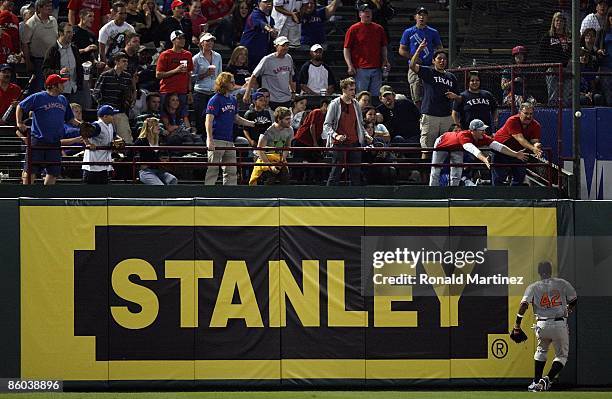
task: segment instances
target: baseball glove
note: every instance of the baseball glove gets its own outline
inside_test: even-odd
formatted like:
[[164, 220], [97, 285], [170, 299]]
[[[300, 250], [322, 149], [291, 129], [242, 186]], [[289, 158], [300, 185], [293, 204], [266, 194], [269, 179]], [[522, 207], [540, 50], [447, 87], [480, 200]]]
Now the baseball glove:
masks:
[[91, 138], [95, 132], [95, 128], [93, 124], [86, 122], [83, 123], [82, 122], [79, 129], [81, 137], [86, 138]]
[[521, 328], [514, 328], [510, 334], [510, 337], [514, 342], [519, 343], [526, 341], [528, 338]]
[[112, 145], [111, 145], [114, 150], [123, 150], [125, 147], [125, 143], [122, 139], [118, 138], [112, 142]]

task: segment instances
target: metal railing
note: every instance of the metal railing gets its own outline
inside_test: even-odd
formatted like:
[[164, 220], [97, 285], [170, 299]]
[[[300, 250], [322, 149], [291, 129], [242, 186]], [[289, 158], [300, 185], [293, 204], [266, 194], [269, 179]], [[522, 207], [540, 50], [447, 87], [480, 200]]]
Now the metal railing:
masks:
[[[374, 168], [381, 167], [388, 167], [414, 169], [427, 171], [432, 167], [457, 167], [477, 169], [486, 169], [485, 165], [481, 162], [471, 163], [452, 163], [448, 162], [435, 164], [414, 158], [399, 158], [392, 162], [364, 162], [354, 163], [348, 162], [347, 157], [348, 152], [361, 152], [365, 154], [373, 154], [381, 152], [389, 152], [399, 154], [421, 154], [427, 152], [438, 151], [453, 152], [448, 150], [416, 147], [280, 147], [276, 148], [264, 147], [247, 147], [243, 146], [229, 147], [215, 147], [216, 150], [224, 150], [237, 151], [236, 162], [229, 163], [201, 161], [174, 160], [155, 162], [149, 162], [138, 160], [138, 151], [151, 150], [151, 146], [127, 146], [119, 152], [130, 154], [127, 161], [97, 162], [85, 162], [81, 160], [53, 162], [43, 161], [32, 161], [32, 150], [66, 149], [85, 148], [72, 146], [31, 146], [28, 140], [25, 163], [27, 180], [31, 183], [31, 171], [33, 165], [58, 165], [68, 167], [87, 165], [98, 165], [129, 166], [131, 170], [132, 183], [137, 183], [138, 168], [143, 165], [154, 166], [212, 167], [229, 166], [235, 166], [239, 169], [260, 166], [279, 166], [279, 163], [271, 162], [267, 163], [250, 161], [249, 152], [260, 150], [268, 152], [297, 151], [309, 151], [325, 153], [334, 152], [345, 152], [344, 161], [335, 163], [327, 162], [294, 162], [290, 161], [281, 165], [290, 168], [329, 168], [336, 166], [347, 168], [352, 167]], [[551, 187], [555, 186], [561, 187], [553, 182], [561, 180], [557, 176], [561, 171], [555, 165], [544, 159], [533, 158], [533, 161], [516, 164], [491, 163], [491, 167], [520, 167], [531, 168], [530, 173], [546, 186]], [[207, 146], [157, 146], [155, 150], [168, 153], [195, 152], [207, 153]], [[549, 148], [543, 148], [546, 158], [550, 158], [553, 151]], [[117, 151], [111, 147], [96, 147], [96, 150]], [[538, 170], [545, 170], [539, 174]]]

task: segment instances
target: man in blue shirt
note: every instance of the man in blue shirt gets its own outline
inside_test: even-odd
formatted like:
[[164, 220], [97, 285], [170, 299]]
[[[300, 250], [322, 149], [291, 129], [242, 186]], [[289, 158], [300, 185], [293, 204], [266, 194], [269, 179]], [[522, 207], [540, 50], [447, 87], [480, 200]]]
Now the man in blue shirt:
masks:
[[274, 27], [274, 20], [270, 15], [273, 5], [271, 0], [260, 0], [258, 8], [255, 8], [251, 14], [247, 17], [240, 43], [248, 49], [249, 69], [253, 71], [262, 58], [270, 52], [271, 43], [278, 35], [278, 31]]
[[23, 136], [27, 131], [27, 127], [24, 123], [24, 115], [32, 114], [32, 123], [30, 137], [30, 146], [49, 147], [42, 149], [31, 149], [31, 162], [42, 162], [47, 161], [54, 164], [33, 164], [28, 172], [27, 161], [21, 178], [24, 184], [29, 184], [35, 179], [39, 169], [44, 166], [47, 172], [44, 182], [45, 186], [54, 184], [61, 171], [60, 163], [61, 155], [60, 144], [65, 132], [64, 122], [77, 124], [72, 111], [66, 98], [62, 95], [64, 83], [69, 79], [53, 74], [48, 76], [45, 82], [46, 90], [30, 95], [18, 104], [16, 112], [16, 122], [19, 137], [26, 137], [27, 143], [27, 136]]
[[[421, 42], [425, 39], [427, 46], [423, 50], [418, 60], [421, 65], [428, 66], [432, 65], [434, 51], [442, 48], [442, 43], [439, 34], [437, 30], [427, 25], [428, 15], [428, 10], [424, 7], [418, 7], [414, 16], [416, 24], [405, 30], [400, 41], [399, 54], [404, 57], [410, 60], [415, 53]], [[408, 81], [410, 85], [411, 95], [413, 101], [419, 108], [423, 97], [423, 90], [422, 81], [412, 69], [408, 70]]]
[[327, 6], [317, 8], [315, 0], [309, 0], [302, 5], [301, 13], [302, 15], [301, 41], [302, 49], [306, 50], [316, 44], [322, 45], [323, 49], [327, 50], [326, 37], [326, 22], [335, 14], [338, 4], [338, 0], [332, 0]]
[[[209, 100], [205, 114], [205, 126], [207, 137], [206, 144], [208, 148], [208, 163], [236, 163], [236, 150], [216, 149], [216, 147], [234, 147], [233, 139], [234, 123], [244, 126], [251, 127], [255, 127], [255, 122], [244, 119], [238, 113], [238, 105], [236, 97], [230, 94], [233, 89], [235, 82], [233, 75], [227, 72], [223, 72], [216, 78], [214, 87], [216, 94]], [[237, 169], [235, 165], [229, 166], [222, 166], [223, 174], [223, 185], [237, 185]], [[215, 185], [219, 172], [219, 166], [209, 166], [205, 178], [205, 185]]]

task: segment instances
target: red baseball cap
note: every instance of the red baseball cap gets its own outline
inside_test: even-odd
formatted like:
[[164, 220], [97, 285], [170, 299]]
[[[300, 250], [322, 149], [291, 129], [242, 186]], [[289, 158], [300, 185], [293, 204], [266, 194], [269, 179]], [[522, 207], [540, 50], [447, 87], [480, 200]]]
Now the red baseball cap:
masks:
[[180, 7], [184, 6], [184, 3], [180, 0], [174, 0], [171, 4], [171, 8], [172, 10], [176, 8], [176, 7]]
[[46, 78], [45, 82], [45, 86], [47, 87], [59, 84], [59, 83], [63, 83], [67, 82], [70, 78], [63, 78], [60, 76], [56, 74], [51, 74]]

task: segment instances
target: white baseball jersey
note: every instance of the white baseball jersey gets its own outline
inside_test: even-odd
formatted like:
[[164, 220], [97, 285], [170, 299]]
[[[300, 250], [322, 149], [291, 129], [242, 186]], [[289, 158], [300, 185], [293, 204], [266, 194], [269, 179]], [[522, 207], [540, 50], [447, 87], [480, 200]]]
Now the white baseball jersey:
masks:
[[560, 278], [550, 278], [538, 281], [528, 286], [522, 299], [522, 302], [532, 304], [534, 313], [538, 318], [551, 319], [567, 316], [567, 304], [572, 302], [577, 298], [575, 290], [569, 282]]

